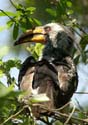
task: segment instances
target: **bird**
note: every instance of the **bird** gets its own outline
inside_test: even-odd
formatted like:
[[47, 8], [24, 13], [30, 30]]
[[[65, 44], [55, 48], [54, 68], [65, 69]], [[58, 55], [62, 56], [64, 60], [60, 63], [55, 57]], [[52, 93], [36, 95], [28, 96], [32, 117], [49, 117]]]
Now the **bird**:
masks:
[[27, 58], [24, 62], [19, 73], [18, 81], [21, 90], [30, 91], [32, 91], [28, 93], [33, 93], [34, 90], [36, 90], [38, 94], [45, 93], [50, 99], [50, 101], [48, 102], [43, 103], [47, 108], [51, 108], [56, 109], [61, 107], [67, 103], [68, 102], [69, 102], [72, 96], [76, 90], [78, 85], [78, 76], [76, 66], [73, 59], [72, 55], [72, 51], [74, 48], [75, 42], [73, 33], [70, 28], [60, 24], [56, 23], [48, 23], [50, 24], [46, 24], [43, 26], [39, 26], [32, 29], [27, 30], [14, 44], [15, 45], [17, 45], [28, 42], [32, 42], [44, 44], [45, 46], [43, 50], [42, 55], [40, 59], [36, 61], [32, 56]]

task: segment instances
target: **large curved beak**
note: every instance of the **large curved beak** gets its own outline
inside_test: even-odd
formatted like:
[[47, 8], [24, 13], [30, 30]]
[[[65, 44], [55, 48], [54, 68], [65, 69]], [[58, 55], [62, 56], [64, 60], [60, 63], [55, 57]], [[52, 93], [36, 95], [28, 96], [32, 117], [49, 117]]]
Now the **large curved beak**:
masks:
[[32, 42], [39, 43], [43, 43], [43, 45], [46, 41], [46, 39], [45, 34], [46, 34], [43, 27], [42, 26], [38, 26], [40, 27], [37, 27], [33, 29], [27, 30], [14, 44], [14, 45], [18, 45], [23, 43]]

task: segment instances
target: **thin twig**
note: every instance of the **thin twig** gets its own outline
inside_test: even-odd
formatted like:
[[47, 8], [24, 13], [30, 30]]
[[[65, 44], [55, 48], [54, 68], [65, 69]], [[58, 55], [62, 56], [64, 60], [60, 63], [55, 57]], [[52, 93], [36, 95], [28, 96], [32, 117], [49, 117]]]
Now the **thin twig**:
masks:
[[74, 32], [79, 36], [80, 36], [81, 39], [82, 37], [82, 36], [77, 30], [72, 27], [72, 31], [76, 31]]
[[53, 110], [55, 111], [59, 111], [67, 107], [70, 103], [70, 102], [66, 103], [65, 105], [60, 108], [56, 109]]
[[13, 115], [12, 115], [2, 123], [0, 124], [3, 125], [11, 119], [15, 117], [21, 113], [24, 109], [28, 107], [27, 105], [25, 106], [15, 114]]
[[70, 120], [72, 116], [75, 111], [75, 107], [76, 108], [74, 104], [72, 103], [73, 104], [73, 108], [72, 111], [64, 124], [68, 124], [68, 123]]
[[79, 24], [77, 23], [79, 22], [76, 23], [78, 27], [80, 30], [81, 31], [85, 34], [87, 34], [88, 35], [84, 30], [85, 29], [81, 28]]
[[[61, 116], [67, 118], [69, 117], [69, 115], [64, 113], [58, 112], [54, 112], [54, 115], [58, 117], [59, 116]], [[71, 119], [77, 120], [83, 122], [87, 123], [88, 125], [88, 119], [83, 119], [72, 116]]]

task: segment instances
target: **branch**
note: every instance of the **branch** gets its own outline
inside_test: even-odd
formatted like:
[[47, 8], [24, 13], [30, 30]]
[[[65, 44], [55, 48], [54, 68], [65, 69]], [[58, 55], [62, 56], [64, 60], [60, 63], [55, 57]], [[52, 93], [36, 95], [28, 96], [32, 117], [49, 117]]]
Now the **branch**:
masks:
[[[43, 113], [45, 114], [41, 113], [43, 116], [49, 116], [54, 118], [58, 120], [58, 119], [62, 118], [62, 117], [66, 119], [67, 117], [68, 121], [67, 122], [71, 119], [76, 120], [74, 122], [78, 121], [83, 122], [88, 124], [88, 119], [77, 118], [77, 117], [72, 116], [74, 112], [75, 108], [74, 107], [71, 113], [69, 118], [69, 114], [63, 113], [60, 112], [53, 109], [48, 109], [42, 105], [40, 104], [36, 104], [36, 106], [40, 106], [40, 108], [46, 111], [47, 112], [49, 112], [47, 114]], [[51, 114], [51, 115], [50, 116], [50, 114]]]
[[4, 11], [1, 9], [0, 10], [3, 14], [4, 14], [10, 19], [14, 22], [16, 23], [17, 22]]
[[10, 2], [13, 6], [14, 7], [17, 9], [16, 5], [14, 4], [12, 0], [10, 0]]
[[[81, 28], [79, 23], [77, 21], [76, 24], [72, 23], [80, 29], [80, 31], [81, 31], [85, 34], [87, 34], [88, 35], [83, 28]], [[66, 15], [69, 19], [70, 20], [72, 21], [72, 19], [71, 15], [66, 14]]]
[[[88, 119], [83, 119], [75, 117], [72, 116], [71, 118], [75, 120], [77, 120], [81, 122], [84, 122], [88, 124]], [[58, 112], [53, 112], [56, 113], [56, 116], [60, 115], [66, 118], [70, 118], [68, 117], [70, 116], [64, 113]]]
[[80, 105], [79, 101], [75, 98], [76, 101], [78, 105], [78, 107], [82, 110], [80, 111], [84, 111], [84, 108]]
[[88, 92], [76, 92], [73, 94], [88, 94]]

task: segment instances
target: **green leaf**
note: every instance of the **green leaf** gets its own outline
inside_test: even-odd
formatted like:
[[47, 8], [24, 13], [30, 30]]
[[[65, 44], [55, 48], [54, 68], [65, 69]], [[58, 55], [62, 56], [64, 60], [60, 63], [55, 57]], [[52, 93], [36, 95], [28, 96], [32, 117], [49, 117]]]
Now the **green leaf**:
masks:
[[[16, 13], [11, 12], [7, 11], [2, 11], [1, 13], [0, 11], [0, 16], [8, 16], [6, 15], [11, 16], [16, 16]], [[5, 13], [4, 14], [4, 12], [5, 12]]]
[[47, 7], [46, 12], [47, 12], [51, 15], [55, 17], [57, 16], [55, 15], [57, 15], [55, 10], [48, 8]]
[[35, 18], [33, 18], [34, 23], [38, 25], [39, 25], [43, 24], [38, 20]]
[[14, 25], [13, 32], [13, 38], [16, 39], [18, 35], [19, 29], [19, 25], [15, 23]]
[[11, 92], [13, 90], [14, 86], [13, 83], [11, 86], [7, 87], [3, 84], [0, 82], [0, 98], [5, 96]]
[[82, 51], [81, 57], [82, 55], [82, 60], [85, 64], [88, 57], [87, 53], [84, 52], [86, 51]]
[[11, 67], [12, 68], [15, 67], [15, 64], [14, 60], [9, 60], [6, 62], [5, 63], [7, 71], [9, 71]]
[[44, 47], [45, 46], [40, 43], [35, 44], [37, 45], [32, 45], [32, 44], [28, 47], [27, 48], [28, 51], [32, 54], [35, 59], [38, 59], [41, 54]]
[[8, 26], [0, 26], [0, 32], [8, 28]]
[[88, 35], [84, 35], [82, 38], [80, 44], [83, 51], [88, 44]]
[[7, 23], [7, 28], [11, 28], [14, 22], [11, 20], [10, 19]]
[[80, 55], [78, 55], [74, 60], [75, 64], [78, 64], [80, 57]]
[[67, 13], [69, 15], [73, 14], [74, 11], [72, 10], [68, 10]]
[[16, 68], [17, 66], [18, 70], [21, 66], [21, 60], [15, 59], [14, 62]]
[[33, 103], [46, 102], [50, 100], [46, 95], [47, 94], [39, 94], [37, 95], [33, 95], [29, 100], [29, 102]]
[[44, 47], [45, 46], [39, 43], [37, 44], [36, 44], [34, 49], [38, 56], [40, 56]]
[[22, 61], [18, 60], [14, 59], [16, 60], [8, 60], [6, 63], [5, 61], [5, 65], [8, 72], [11, 68], [15, 67], [20, 68], [21, 62]]
[[58, 120], [56, 120], [54, 124], [57, 125], [63, 125], [63, 123]]
[[84, 119], [85, 118], [85, 114], [84, 113], [80, 111], [79, 113], [78, 111], [78, 117]]
[[72, 7], [72, 2], [68, 1], [66, 3], [68, 7]]
[[2, 77], [4, 73], [3, 70], [0, 70], [0, 77]]
[[1, 45], [0, 48], [0, 58], [1, 58], [7, 54], [10, 50], [10, 47], [6, 46], [2, 47]]
[[21, 11], [17, 11], [16, 13], [16, 17], [20, 18], [19, 17], [23, 14], [22, 13]]
[[3, 61], [1, 59], [0, 61], [0, 66], [4, 65], [3, 64]]
[[34, 7], [29, 7], [25, 10], [27, 11], [31, 11], [32, 12], [36, 10], [36, 8]]

